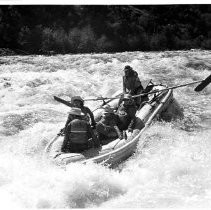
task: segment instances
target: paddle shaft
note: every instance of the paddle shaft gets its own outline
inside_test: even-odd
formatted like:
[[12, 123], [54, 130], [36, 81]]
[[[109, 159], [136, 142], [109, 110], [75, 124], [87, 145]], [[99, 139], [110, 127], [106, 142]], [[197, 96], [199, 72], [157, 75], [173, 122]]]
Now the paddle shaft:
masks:
[[[148, 93], [144, 93], [136, 95], [133, 95], [132, 98], [134, 98], [147, 95], [156, 93], [172, 89], [176, 89], [177, 88], [186, 86], [202, 82], [205, 80], [199, 80], [201, 81], [197, 81], [189, 83], [184, 84], [171, 87], [159, 90], [156, 90]], [[105, 100], [110, 99], [110, 100], [119, 98], [121, 97], [109, 97], [103, 98], [103, 97], [101, 98], [89, 99], [85, 99], [86, 101], [90, 101], [95, 100], [93, 101], [101, 100]]]
[[191, 85], [205, 81], [203, 80], [199, 80], [201, 81], [197, 81], [189, 83], [184, 84], [171, 87], [159, 90], [157, 90], [147, 93], [145, 93], [137, 95], [134, 95], [131, 97], [135, 98], [141, 96], [143, 96], [156, 93], [172, 89], [176, 89], [177, 88], [186, 86]]
[[101, 108], [108, 103], [112, 101], [112, 99], [111, 99], [107, 101], [98, 107], [91, 111], [93, 112]]
[[[152, 91], [148, 93], [143, 93], [136, 95], [131, 96], [134, 98], [147, 95], [156, 93], [172, 89], [176, 89], [177, 88], [186, 86], [191, 85], [198, 83], [200, 83], [194, 90], [198, 92], [204, 89], [207, 85], [211, 83], [211, 75], [209, 75], [206, 79], [189, 83], [184, 84], [171, 87], [159, 90]], [[115, 97], [109, 97], [103, 98], [103, 97], [92, 99], [86, 99], [83, 101], [87, 101], [108, 100], [107, 102], [103, 102], [105, 103], [94, 110], [92, 111], [95, 111], [100, 108], [104, 105], [108, 103], [114, 99], [116, 99], [120, 98], [122, 94], [120, 94]], [[71, 103], [58, 97], [54, 96], [54, 99], [66, 105], [71, 107], [72, 105]]]
[[[122, 94], [118, 94], [117, 97], [114, 98], [106, 98], [106, 99], [110, 99], [107, 101], [106, 102], [104, 101], [104, 103], [102, 105], [94, 109], [94, 110], [92, 110], [93, 113], [95, 111], [103, 107], [103, 106], [112, 101], [113, 99], [117, 99], [121, 97], [118, 97], [118, 96], [121, 96]], [[87, 99], [87, 100], [90, 100], [90, 99]], [[105, 100], [105, 98], [103, 100]], [[102, 99], [101, 100], [102, 100]]]
[[121, 97], [103, 97], [101, 98], [89, 99], [85, 99], [85, 101], [93, 101], [104, 100], [113, 99], [117, 99]]
[[64, 104], [70, 107], [73, 107], [73, 104], [70, 102], [60, 98], [61, 97], [54, 96], [54, 99], [59, 102]]
[[[72, 107], [73, 107], [73, 104], [72, 103], [61, 98], [56, 96], [54, 96], [54, 100], [58, 101], [58, 102], [62, 103], [67, 106]], [[113, 98], [109, 99], [108, 101], [104, 102], [104, 104], [98, 107], [91, 111], [93, 112], [101, 108], [106, 104], [113, 100]]]

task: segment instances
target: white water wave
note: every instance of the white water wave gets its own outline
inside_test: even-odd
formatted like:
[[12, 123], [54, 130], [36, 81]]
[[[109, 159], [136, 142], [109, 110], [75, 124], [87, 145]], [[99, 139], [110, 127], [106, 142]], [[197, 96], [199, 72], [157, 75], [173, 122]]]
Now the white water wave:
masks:
[[[40, 208], [86, 208], [99, 207], [105, 208], [126, 207], [130, 208], [137, 207], [143, 208], [154, 207], [158, 208], [181, 207], [211, 207], [211, 184], [210, 175], [211, 171], [210, 142], [211, 108], [210, 85], [198, 94], [194, 90], [194, 86], [188, 86], [174, 90], [174, 96], [184, 115], [184, 119], [179, 119], [168, 122], [155, 122], [142, 136], [146, 141], [144, 148], [138, 147], [134, 155], [114, 170], [95, 164], [84, 165], [76, 164], [71, 164], [65, 169], [54, 166], [44, 157], [43, 152], [46, 145], [64, 125], [67, 117], [68, 107], [55, 101], [52, 96], [56, 95], [68, 100], [74, 95], [80, 95], [84, 98], [91, 98], [101, 96], [110, 96], [122, 88], [122, 71], [125, 65], [131, 65], [138, 73], [141, 80], [151, 79], [156, 83], [161, 83], [174, 86], [204, 79], [211, 73], [211, 60], [210, 51], [195, 51], [136, 52], [128, 52], [112, 54], [59, 55], [53, 56], [5, 56], [0, 58], [0, 184], [1, 207]], [[101, 104], [98, 102], [86, 102], [86, 105], [93, 109]], [[175, 111], [177, 104], [170, 112]]]

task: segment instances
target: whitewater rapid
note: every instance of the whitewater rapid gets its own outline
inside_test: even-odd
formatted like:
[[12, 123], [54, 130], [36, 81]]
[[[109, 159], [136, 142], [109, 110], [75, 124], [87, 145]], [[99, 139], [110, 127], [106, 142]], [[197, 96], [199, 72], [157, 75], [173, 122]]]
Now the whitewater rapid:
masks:
[[[167, 122], [154, 122], [141, 138], [145, 139], [146, 145], [142, 148], [138, 147], [134, 155], [115, 169], [110, 169], [104, 166], [93, 164], [83, 165], [75, 163], [63, 168], [59, 168], [48, 162], [43, 154], [45, 146], [63, 126], [67, 117], [68, 107], [53, 100], [53, 96], [59, 96], [65, 99], [69, 99], [74, 95], [80, 95], [84, 98], [103, 96], [110, 96], [122, 87], [122, 71], [125, 65], [131, 65], [138, 73], [141, 80], [151, 79], [157, 83], [162, 83], [171, 86], [179, 85], [206, 78], [211, 73], [211, 56], [210, 51], [193, 50], [191, 51], [138, 52], [129, 52], [110, 54], [59, 55], [51, 56], [6, 56], [0, 57], [0, 199], [1, 197], [0, 208], [117, 208], [122, 207], [133, 208], [137, 207], [142, 208], [197, 207], [211, 207], [211, 89], [211, 85], [199, 93], [194, 91], [194, 86], [188, 86], [174, 90], [174, 96], [179, 106], [183, 109], [184, 119]], [[85, 104], [92, 109], [99, 106], [99, 102], [88, 102]]]

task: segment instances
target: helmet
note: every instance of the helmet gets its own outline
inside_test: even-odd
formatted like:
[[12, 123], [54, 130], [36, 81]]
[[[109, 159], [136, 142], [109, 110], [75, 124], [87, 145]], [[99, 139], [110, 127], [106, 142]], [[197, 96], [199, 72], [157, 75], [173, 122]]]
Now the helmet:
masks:
[[131, 95], [129, 94], [124, 94], [124, 95], [122, 100], [124, 105], [129, 105], [133, 104], [134, 101]]
[[84, 104], [84, 100], [79, 96], [73, 96], [71, 99], [71, 103], [74, 103], [74, 101], [77, 101], [75, 100], [80, 101], [83, 103], [81, 104]]
[[74, 115], [80, 116], [84, 116], [84, 114], [82, 113], [80, 108], [78, 108], [72, 107], [69, 112], [69, 114]]
[[124, 69], [125, 76], [132, 76], [133, 75], [134, 71], [131, 66], [127, 65], [126, 65]]
[[127, 65], [124, 67], [125, 72], [126, 71], [132, 71], [133, 69], [131, 66]]

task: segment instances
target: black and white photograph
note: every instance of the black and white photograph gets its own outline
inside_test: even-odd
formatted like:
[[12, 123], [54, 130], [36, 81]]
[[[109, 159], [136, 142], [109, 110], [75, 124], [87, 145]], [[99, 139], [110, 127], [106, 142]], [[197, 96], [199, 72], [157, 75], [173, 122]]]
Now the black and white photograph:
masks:
[[96, 2], [46, 1], [4, 0], [0, 2], [0, 198], [0, 209], [97, 209], [117, 209], [121, 208], [134, 209], [166, 209], [175, 208], [180, 209], [211, 208], [211, 4], [202, 2], [192, 3], [184, 3], [173, 1], [157, 3], [156, 2], [104, 1]]

